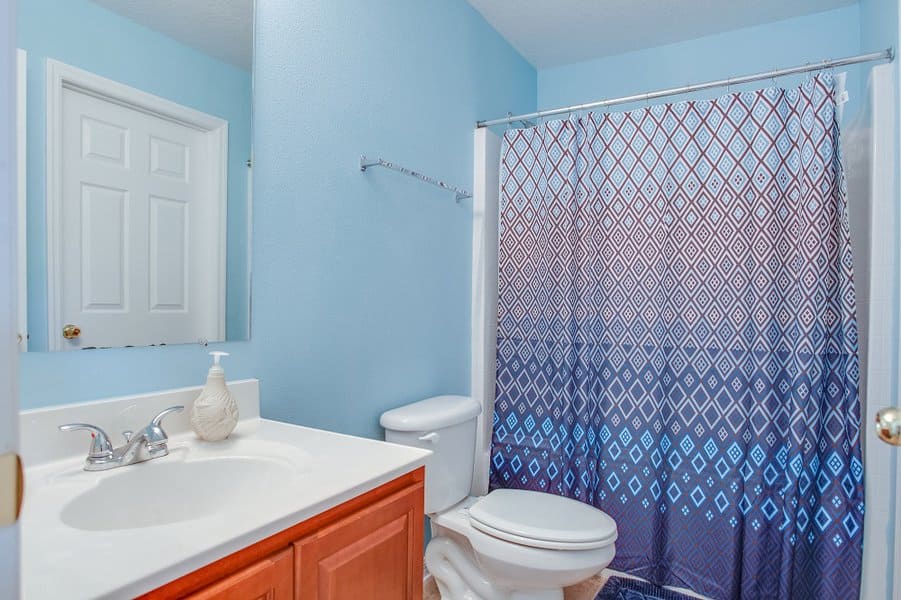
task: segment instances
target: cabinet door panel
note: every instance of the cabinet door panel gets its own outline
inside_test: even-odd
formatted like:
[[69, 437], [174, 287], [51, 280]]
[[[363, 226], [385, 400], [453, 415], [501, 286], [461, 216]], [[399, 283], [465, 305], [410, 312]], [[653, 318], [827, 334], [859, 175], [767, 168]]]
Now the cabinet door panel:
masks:
[[271, 557], [264, 559], [241, 570], [198, 592], [187, 597], [190, 600], [291, 600], [294, 596], [294, 582], [293, 549], [289, 548]]
[[408, 551], [408, 519], [405, 515], [378, 529], [357, 542], [338, 551], [320, 562], [318, 572], [320, 597], [330, 599], [353, 598], [407, 598], [406, 589], [409, 567], [407, 563]]
[[298, 594], [299, 600], [356, 600], [363, 598], [374, 600], [420, 600], [422, 591], [422, 508], [422, 484], [398, 493], [352, 515], [300, 541], [295, 544]]

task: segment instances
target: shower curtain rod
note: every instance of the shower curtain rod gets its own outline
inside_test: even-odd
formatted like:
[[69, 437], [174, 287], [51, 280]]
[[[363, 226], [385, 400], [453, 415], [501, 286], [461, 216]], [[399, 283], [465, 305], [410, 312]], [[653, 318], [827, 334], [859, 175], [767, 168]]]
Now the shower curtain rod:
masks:
[[894, 57], [894, 49], [890, 47], [883, 51], [812, 63], [804, 65], [726, 79], [639, 94], [617, 98], [603, 100], [560, 108], [476, 122], [476, 128], [481, 128], [518, 122], [527, 122], [532, 119], [565, 114], [585, 110], [660, 98], [697, 91], [740, 84], [837, 67], [882, 60], [892, 61]]

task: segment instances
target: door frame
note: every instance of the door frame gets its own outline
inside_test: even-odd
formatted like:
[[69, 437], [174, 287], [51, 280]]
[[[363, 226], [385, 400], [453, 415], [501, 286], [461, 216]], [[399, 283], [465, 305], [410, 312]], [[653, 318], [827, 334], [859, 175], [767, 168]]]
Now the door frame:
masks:
[[226, 290], [226, 261], [228, 126], [227, 121], [50, 58], [46, 60], [47, 95], [46, 134], [46, 186], [47, 202], [46, 219], [47, 241], [48, 349], [52, 351], [64, 350], [64, 346], [58, 334], [63, 326], [61, 293], [62, 245], [60, 240], [62, 207], [62, 114], [64, 89], [72, 90], [195, 129], [205, 134], [212, 150], [213, 187], [219, 210], [217, 296], [217, 340], [225, 340]]
[[0, 521], [13, 520], [12, 525], [0, 525], [0, 598], [18, 598], [20, 593], [19, 570], [19, 525], [13, 522], [20, 506], [10, 506], [19, 501], [9, 493], [14, 489], [21, 491], [21, 472], [17, 467], [19, 413], [18, 367], [19, 353], [16, 337], [18, 292], [17, 232], [18, 224], [17, 216], [16, 97], [16, 2], [0, 2], [0, 91]]
[[26, 183], [27, 169], [27, 144], [27, 53], [24, 49], [16, 49], [16, 125], [17, 193], [17, 214], [18, 232], [17, 257], [18, 278], [17, 337], [20, 351], [28, 351], [27, 295], [27, 272], [26, 217], [27, 187]]
[[[891, 114], [894, 121], [892, 128], [896, 135], [891, 145], [894, 151], [894, 176], [889, 184], [891, 191], [889, 198], [890, 206], [897, 207], [901, 191], [901, 182], [897, 173], [901, 173], [901, 65], [896, 59], [892, 64], [892, 76], [894, 83], [892, 91]], [[893, 568], [890, 576], [891, 586], [891, 599], [901, 600], [901, 536], [899, 536], [901, 513], [901, 459], [898, 455], [898, 449], [894, 449], [895, 474], [891, 486], [894, 499], [893, 513], [889, 515], [892, 523], [894, 544], [893, 551]], [[896, 240], [890, 247], [893, 253], [892, 259], [895, 263], [893, 271], [895, 294], [891, 307], [895, 317], [893, 335], [897, 341], [901, 336], [901, 305], [896, 287], [901, 280], [901, 248]], [[896, 375], [891, 388], [896, 396], [886, 399], [888, 404], [897, 406], [899, 402], [898, 391], [901, 386]], [[895, 208], [893, 234], [897, 237], [899, 233], [899, 214]], [[901, 366], [901, 351], [896, 351], [894, 373], [898, 373], [897, 368]], [[896, 27], [901, 28], [901, 13]], [[867, 472], [865, 477], [871, 477], [875, 474]], [[882, 477], [883, 473], [876, 473], [875, 476]]]

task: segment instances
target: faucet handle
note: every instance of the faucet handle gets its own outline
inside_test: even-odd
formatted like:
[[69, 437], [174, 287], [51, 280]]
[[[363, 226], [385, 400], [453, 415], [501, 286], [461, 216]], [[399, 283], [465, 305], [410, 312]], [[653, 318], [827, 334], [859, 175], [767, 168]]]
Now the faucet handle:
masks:
[[184, 405], [176, 405], [165, 409], [162, 411], [152, 419], [151, 424], [155, 426], [159, 427], [163, 418], [169, 414], [182, 412], [184, 409]]
[[185, 409], [183, 405], [176, 405], [165, 409], [153, 418], [151, 422], [145, 430], [148, 445], [158, 445], [168, 442], [168, 437], [161, 425], [162, 419], [169, 414], [181, 412]]
[[104, 458], [112, 455], [112, 445], [106, 433], [100, 428], [93, 425], [82, 423], [61, 424], [58, 428], [62, 431], [86, 430], [91, 432], [92, 436], [92, 441], [88, 456], [90, 458]]

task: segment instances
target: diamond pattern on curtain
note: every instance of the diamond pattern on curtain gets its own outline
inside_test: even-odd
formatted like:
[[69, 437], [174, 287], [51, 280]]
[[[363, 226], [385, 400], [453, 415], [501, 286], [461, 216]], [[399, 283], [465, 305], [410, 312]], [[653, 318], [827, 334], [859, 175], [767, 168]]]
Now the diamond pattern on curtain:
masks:
[[491, 486], [538, 490], [572, 497], [599, 507], [617, 520], [620, 535], [613, 567], [661, 584], [679, 585], [716, 598], [846, 599], [858, 597], [862, 548], [863, 480], [859, 433], [857, 330], [847, 211], [831, 76], [823, 73], [795, 89], [771, 88], [701, 101], [660, 105], [623, 113], [595, 114], [506, 132], [502, 146], [496, 403], [492, 455]]

